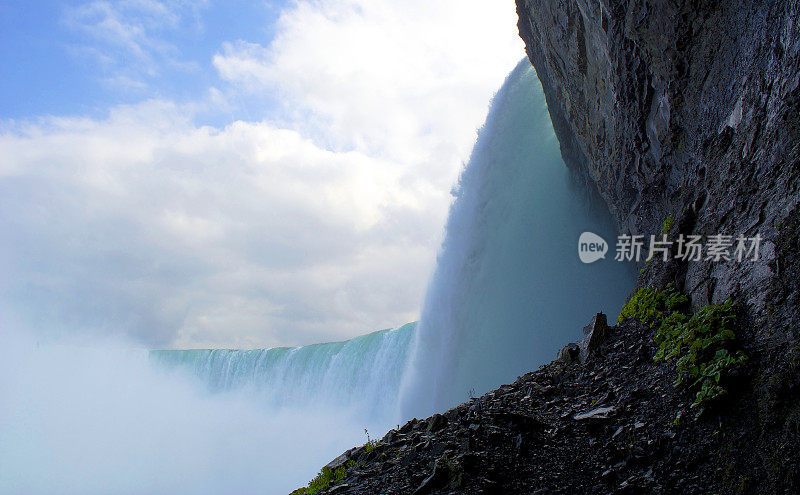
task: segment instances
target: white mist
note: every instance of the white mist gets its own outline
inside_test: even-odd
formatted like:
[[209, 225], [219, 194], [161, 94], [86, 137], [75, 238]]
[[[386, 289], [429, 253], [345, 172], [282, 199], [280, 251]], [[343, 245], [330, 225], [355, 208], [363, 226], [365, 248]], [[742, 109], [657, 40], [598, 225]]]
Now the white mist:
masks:
[[58, 494], [90, 495], [97, 494], [175, 495], [188, 494], [285, 494], [308, 482], [322, 465], [348, 448], [365, 442], [364, 427], [373, 432], [386, 429], [391, 425], [369, 422], [344, 408], [310, 402], [303, 407], [275, 408], [238, 392], [211, 394], [204, 385], [179, 373], [167, 374], [150, 363], [146, 350], [129, 350], [117, 345], [82, 346], [40, 345], [3, 329], [0, 362], [0, 493], [17, 495]]

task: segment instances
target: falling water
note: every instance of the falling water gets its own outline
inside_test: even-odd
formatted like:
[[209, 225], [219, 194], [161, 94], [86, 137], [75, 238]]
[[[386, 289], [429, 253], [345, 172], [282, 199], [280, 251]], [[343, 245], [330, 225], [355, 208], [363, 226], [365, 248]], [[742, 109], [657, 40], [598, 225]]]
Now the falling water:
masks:
[[607, 258], [589, 266], [581, 263], [577, 255], [577, 239], [583, 231], [593, 231], [611, 242], [616, 235], [606, 212], [590, 206], [584, 194], [571, 185], [556, 140], [540, 84], [527, 58], [519, 63], [495, 97], [469, 161], [458, 182], [436, 268], [428, 289], [414, 345], [413, 354], [403, 385], [402, 416], [424, 415], [450, 407], [467, 399], [470, 393], [482, 393], [554, 358], [558, 348], [580, 337], [580, 331], [594, 312], [603, 311], [615, 316], [634, 282], [630, 267]]

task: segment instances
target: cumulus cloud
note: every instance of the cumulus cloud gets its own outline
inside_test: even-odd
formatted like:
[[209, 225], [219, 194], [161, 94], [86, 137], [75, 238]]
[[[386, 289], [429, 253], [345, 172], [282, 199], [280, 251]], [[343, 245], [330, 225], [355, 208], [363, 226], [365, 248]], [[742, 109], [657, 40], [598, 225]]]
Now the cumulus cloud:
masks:
[[287, 120], [302, 123], [304, 131], [337, 149], [356, 149], [386, 155], [415, 166], [409, 173], [435, 180], [437, 187], [448, 187], [456, 177], [455, 157], [463, 157], [473, 142], [475, 129], [485, 114], [491, 94], [522, 55], [522, 44], [516, 34], [514, 8], [482, 1], [428, 0], [387, 1], [363, 0], [299, 1], [295, 8], [284, 11], [278, 21], [278, 34], [268, 48], [245, 41], [227, 42], [214, 58], [214, 64], [222, 78], [242, 90], [252, 92], [274, 91], [284, 98]]
[[[436, 252], [449, 200], [448, 191], [468, 153], [492, 95], [523, 52], [514, 32], [514, 8], [480, 1], [295, 1], [280, 17], [273, 42], [268, 47], [237, 39], [223, 44], [213, 62], [223, 84], [209, 90], [209, 99], [182, 105], [161, 100], [113, 108], [106, 119], [47, 117], [25, 123], [6, 123], [0, 134], [0, 266], [8, 276], [0, 282], [3, 308], [44, 332], [84, 330], [128, 334], [146, 345], [164, 347], [291, 345], [343, 338], [415, 319]], [[215, 127], [196, 125], [197, 110], [245, 104], [265, 91], [283, 102], [261, 118]]]

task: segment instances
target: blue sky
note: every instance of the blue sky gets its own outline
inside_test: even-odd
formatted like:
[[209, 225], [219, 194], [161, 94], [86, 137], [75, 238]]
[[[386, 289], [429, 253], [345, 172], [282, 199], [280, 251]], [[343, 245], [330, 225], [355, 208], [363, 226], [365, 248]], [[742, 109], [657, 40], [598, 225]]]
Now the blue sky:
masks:
[[0, 90], [5, 96], [0, 103], [0, 119], [23, 119], [42, 114], [78, 114], [99, 116], [114, 104], [132, 103], [151, 98], [166, 98], [178, 101], [189, 101], [199, 98], [208, 88], [220, 83], [212, 64], [212, 57], [226, 40], [244, 39], [267, 46], [274, 35], [274, 24], [286, 2], [260, 2], [231, 0], [226, 2], [153, 2], [7, 1], [0, 3], [0, 68]]
[[47, 339], [119, 337], [147, 347], [267, 347], [343, 339], [416, 319], [441, 236], [453, 186], [494, 93], [525, 51], [516, 33], [514, 3], [475, 0], [297, 0], [289, 2], [157, 0], [78, 0], [67, 2], [0, 2], [0, 272], [0, 323]]

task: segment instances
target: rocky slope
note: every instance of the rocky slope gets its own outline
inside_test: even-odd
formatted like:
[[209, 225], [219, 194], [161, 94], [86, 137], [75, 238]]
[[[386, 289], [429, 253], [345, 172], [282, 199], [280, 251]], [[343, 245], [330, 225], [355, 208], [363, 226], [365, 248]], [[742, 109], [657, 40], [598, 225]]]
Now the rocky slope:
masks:
[[[488, 394], [426, 420], [413, 420], [397, 430], [390, 431], [380, 442], [349, 450], [328, 467], [349, 466], [340, 481], [317, 493], [356, 494], [539, 494], [562, 493], [793, 493], [800, 485], [800, 473], [785, 464], [796, 461], [797, 435], [781, 437], [779, 427], [772, 432], [776, 444], [763, 444], [749, 425], [757, 422], [761, 412], [755, 399], [758, 382], [748, 380], [745, 373], [731, 388], [729, 398], [699, 421], [689, 405], [692, 399], [674, 387], [675, 371], [653, 361], [655, 349], [650, 329], [632, 320], [608, 329], [605, 342], [594, 347], [585, 363], [565, 352], [563, 357]], [[786, 399], [774, 396], [775, 407], [784, 407]]]
[[656, 361], [655, 327], [632, 319], [610, 329], [589, 354], [569, 345], [559, 359], [487, 395], [423, 421], [413, 421], [374, 444], [350, 450], [329, 466], [339, 469], [338, 480], [319, 493], [388, 494], [465, 493], [800, 493], [800, 274], [800, 1], [707, 1], [517, 0], [520, 35], [542, 83], [564, 158], [576, 179], [603, 198], [623, 234], [662, 236], [730, 234], [762, 237], [759, 260], [675, 260], [643, 264], [640, 284], [664, 289], [670, 282], [689, 298], [691, 312], [732, 299], [738, 303], [737, 344], [750, 359], [729, 378], [727, 393], [700, 416], [690, 405], [694, 394], [673, 384], [679, 375], [673, 362]]

